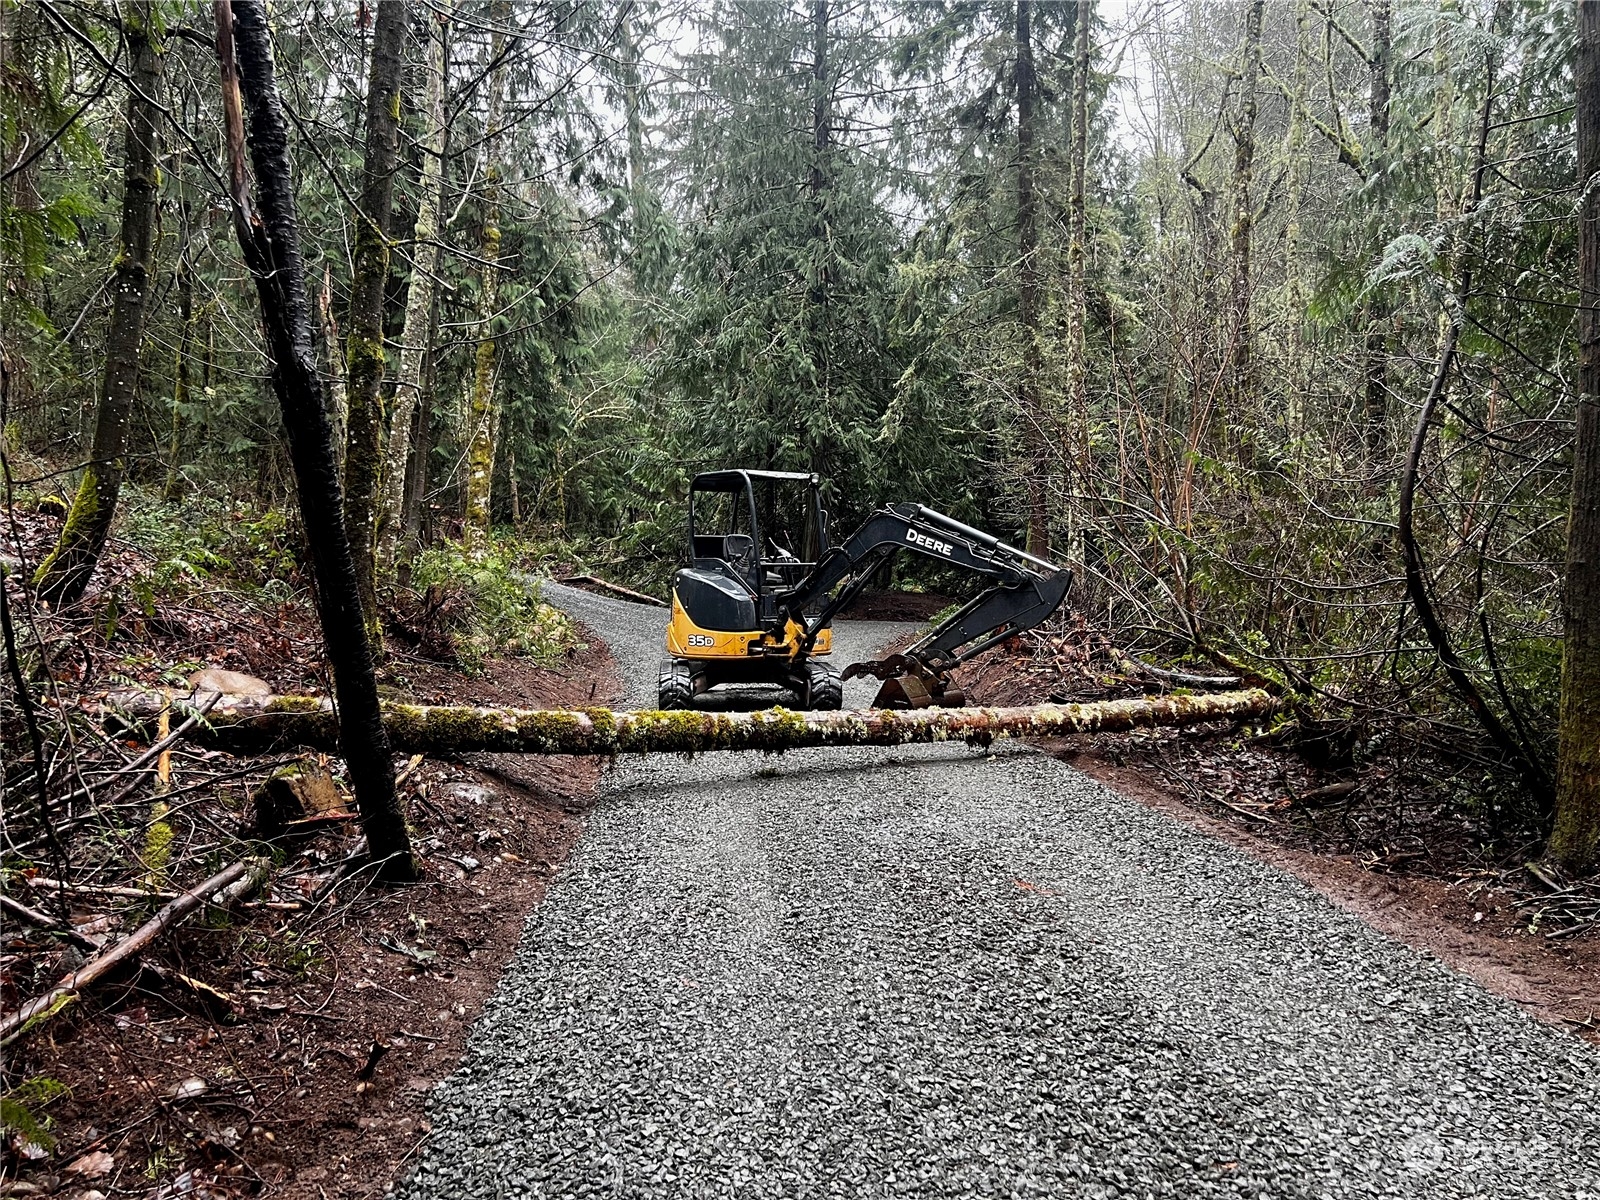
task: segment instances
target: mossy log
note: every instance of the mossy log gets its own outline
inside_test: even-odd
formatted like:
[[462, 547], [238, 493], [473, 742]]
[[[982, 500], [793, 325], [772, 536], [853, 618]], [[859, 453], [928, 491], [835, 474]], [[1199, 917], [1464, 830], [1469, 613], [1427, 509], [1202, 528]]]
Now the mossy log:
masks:
[[[395, 750], [430, 755], [473, 751], [604, 756], [665, 752], [691, 754], [715, 751], [781, 751], [811, 747], [949, 742], [986, 746], [998, 739], [1120, 732], [1137, 728], [1258, 719], [1278, 713], [1286, 702], [1258, 689], [1215, 694], [1174, 695], [1083, 704], [1051, 704], [1032, 707], [796, 712], [778, 708], [754, 712], [655, 711], [619, 712], [601, 708], [573, 711], [383, 703], [383, 720]], [[236, 750], [262, 750], [291, 744], [335, 751], [338, 743], [338, 721], [327, 698], [297, 696], [253, 697], [225, 697], [191, 736], [210, 745]], [[139, 726], [153, 721], [168, 697], [158, 692], [119, 693], [108, 699], [112, 708]]]

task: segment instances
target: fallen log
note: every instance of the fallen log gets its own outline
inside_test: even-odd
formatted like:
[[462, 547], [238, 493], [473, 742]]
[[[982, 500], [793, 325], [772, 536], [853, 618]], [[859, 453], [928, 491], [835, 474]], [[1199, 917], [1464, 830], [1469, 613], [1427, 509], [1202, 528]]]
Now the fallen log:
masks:
[[569, 586], [598, 589], [615, 595], [629, 601], [657, 607], [667, 607], [666, 603], [659, 598], [622, 586], [592, 575], [582, 574], [561, 578], [556, 581]]
[[225, 892], [231, 899], [239, 894], [239, 885], [253, 888], [266, 878], [267, 868], [263, 859], [247, 859], [237, 861], [191, 890], [180, 894], [129, 936], [61, 979], [56, 986], [0, 1019], [0, 1046], [46, 1022], [71, 1005], [87, 989], [128, 963], [152, 944], [163, 932], [182, 921], [206, 903], [216, 893]]
[[[690, 754], [715, 751], [781, 751], [811, 747], [948, 742], [985, 746], [1000, 738], [1051, 737], [1077, 733], [1119, 732], [1138, 728], [1259, 719], [1279, 712], [1287, 702], [1258, 689], [1216, 694], [1180, 694], [1084, 704], [1049, 704], [1028, 707], [798, 712], [777, 708], [754, 712], [655, 711], [615, 712], [601, 707], [574, 711], [384, 703], [383, 720], [395, 750], [428, 755], [473, 751], [606, 756], [663, 752]], [[338, 720], [328, 699], [302, 696], [250, 697], [226, 697], [190, 735], [222, 749], [250, 751], [291, 744], [337, 751]], [[159, 692], [120, 693], [109, 699], [125, 720], [141, 726], [153, 721], [168, 698]]]
[[1245, 681], [1239, 676], [1208, 676], [1155, 667], [1113, 646], [1108, 657], [1125, 673], [1152, 679], [1168, 687], [1203, 688], [1237, 688], [1243, 686]]

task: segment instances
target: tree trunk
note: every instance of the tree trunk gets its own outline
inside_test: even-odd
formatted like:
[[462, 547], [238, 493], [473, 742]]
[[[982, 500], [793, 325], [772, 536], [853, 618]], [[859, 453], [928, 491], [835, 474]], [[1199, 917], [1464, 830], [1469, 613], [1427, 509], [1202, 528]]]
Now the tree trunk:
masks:
[[337, 465], [341, 480], [344, 476], [348, 416], [345, 364], [340, 353], [341, 337], [332, 301], [331, 272], [325, 263], [323, 279], [318, 301], [318, 316], [321, 338], [322, 375], [327, 389], [329, 413]]
[[1017, 172], [1016, 183], [1018, 271], [1017, 306], [1021, 359], [1017, 390], [1019, 413], [1023, 426], [1025, 484], [1027, 492], [1026, 550], [1040, 558], [1050, 557], [1048, 474], [1049, 452], [1040, 393], [1040, 296], [1038, 246], [1038, 210], [1035, 173], [1036, 112], [1037, 81], [1035, 72], [1031, 23], [1033, 0], [1015, 0], [1015, 81], [1017, 120]]
[[[1076, 427], [1075, 446], [1067, 446], [1067, 455], [1076, 461], [1080, 495], [1087, 501], [1090, 491], [1090, 427], [1087, 390], [1087, 168], [1088, 84], [1091, 55], [1092, 4], [1077, 5], [1072, 18], [1075, 22], [1069, 180], [1067, 280], [1068, 362], [1068, 404]], [[1082, 559], [1084, 526], [1092, 516], [1075, 511], [1068, 511], [1068, 556]]]
[[1287, 174], [1284, 240], [1285, 278], [1284, 301], [1287, 329], [1285, 356], [1285, 402], [1283, 412], [1283, 430], [1292, 440], [1305, 434], [1306, 398], [1310, 383], [1306, 367], [1307, 344], [1305, 314], [1308, 302], [1304, 271], [1301, 264], [1302, 210], [1304, 189], [1310, 163], [1306, 151], [1306, 104], [1309, 69], [1309, 50], [1306, 26], [1309, 13], [1308, 0], [1298, 0], [1296, 12], [1296, 44], [1292, 91], [1284, 148]]
[[[372, 650], [344, 519], [334, 447], [316, 353], [294, 197], [286, 123], [276, 82], [265, 7], [261, 0], [239, 0], [236, 17], [231, 0], [214, 0], [235, 229], [247, 264], [256, 282], [276, 392], [296, 478], [300, 512], [313, 563], [318, 611], [341, 717], [338, 748], [346, 760], [369, 851], [389, 879], [411, 879], [418, 874], [395, 788], [392, 754], [381, 718]], [[253, 210], [244, 159], [243, 106], [249, 110], [248, 146], [257, 181], [257, 209]]]
[[493, 469], [495, 460], [496, 411], [495, 404], [496, 346], [494, 327], [498, 305], [501, 165], [499, 159], [507, 57], [505, 27], [512, 17], [508, 0], [497, 0], [491, 10], [493, 67], [490, 74], [485, 134], [485, 164], [482, 237], [480, 251], [482, 278], [479, 337], [467, 416], [468, 434], [463, 536], [469, 541], [486, 538], [490, 529]]
[[1232, 131], [1235, 149], [1232, 196], [1234, 213], [1230, 237], [1232, 326], [1230, 344], [1230, 387], [1236, 415], [1253, 393], [1253, 341], [1251, 260], [1254, 217], [1253, 175], [1258, 86], [1261, 69], [1261, 48], [1264, 0], [1251, 0], [1247, 11], [1241, 62], [1238, 108]]
[[378, 517], [377, 559], [379, 570], [392, 571], [401, 530], [413, 416], [420, 404], [423, 365], [431, 356], [431, 331], [435, 277], [439, 254], [439, 212], [443, 198], [446, 127], [445, 93], [447, 84], [450, 0], [440, 0], [433, 11], [423, 109], [424, 131], [420, 148], [422, 156], [417, 217], [414, 226], [414, 267], [409, 284], [387, 449], [382, 477], [382, 504]]
[[[1390, 123], [1391, 95], [1390, 65], [1392, 56], [1391, 15], [1390, 0], [1372, 0], [1373, 40], [1370, 55], [1369, 147], [1366, 155], [1367, 175], [1376, 207], [1381, 213], [1387, 188], [1386, 169]], [[1368, 465], [1380, 469], [1389, 457], [1390, 440], [1388, 425], [1388, 366], [1389, 342], [1387, 326], [1391, 318], [1392, 306], [1383, 296], [1374, 296], [1368, 307], [1368, 329], [1365, 341], [1366, 373], [1364, 428]], [[1380, 227], [1380, 237], [1387, 236]]]
[[160, 50], [153, 2], [146, 0], [128, 12], [127, 33], [131, 66], [127, 96], [123, 202], [117, 259], [111, 289], [113, 298], [103, 383], [96, 411], [91, 453], [78, 492], [55, 547], [38, 568], [34, 579], [41, 597], [59, 606], [76, 601], [85, 591], [109, 535], [126, 466], [125, 458], [129, 420], [139, 381], [140, 355], [152, 282], [158, 191], [157, 124], [160, 114]]
[[1579, 35], [1575, 79], [1579, 194], [1582, 198], [1579, 231], [1579, 389], [1563, 612], [1564, 626], [1555, 817], [1547, 854], [1552, 862], [1571, 875], [1583, 875], [1600, 865], [1600, 198], [1592, 184], [1600, 170], [1600, 0], [1581, 0], [1578, 13]]
[[654, 211], [648, 193], [646, 176], [645, 99], [641, 68], [642, 57], [640, 27], [642, 18], [638, 5], [630, 5], [622, 24], [619, 64], [628, 144], [630, 259], [629, 269], [635, 288], [649, 290], [658, 280], [659, 254], [651, 243], [650, 228]]
[[[432, 537], [431, 523], [424, 520], [427, 503], [431, 461], [434, 444], [435, 428], [431, 406], [420, 403], [416, 406], [413, 431], [414, 447], [406, 466], [405, 499], [402, 515], [403, 536], [408, 546], [413, 547], [430, 544]], [[430, 354], [425, 365], [421, 395], [432, 396], [436, 391], [437, 359]], [[437, 343], [440, 303], [436, 290], [431, 310], [426, 343], [431, 346]]]
[[[382, 454], [383, 419], [381, 389], [385, 367], [384, 336], [384, 298], [389, 269], [389, 224], [393, 183], [398, 154], [403, 54], [410, 16], [407, 0], [377, 0], [366, 105], [366, 138], [362, 188], [356, 230], [347, 336], [347, 419], [344, 476], [344, 514], [355, 565], [365, 623], [376, 634], [379, 629], [375, 585], [374, 553]], [[381, 653], [381, 636], [373, 637], [374, 649]]]
[[[808, 183], [812, 208], [812, 222], [810, 247], [812, 279], [809, 291], [808, 319], [813, 379], [823, 410], [831, 408], [833, 391], [831, 342], [832, 336], [828, 312], [834, 278], [832, 245], [829, 227], [828, 196], [833, 182], [830, 158], [832, 143], [832, 94], [828, 74], [829, 21], [830, 15], [828, 0], [812, 0], [812, 157]], [[810, 470], [826, 477], [829, 472], [829, 440], [821, 437], [807, 448]]]
[[[1282, 710], [1287, 702], [1257, 688], [1243, 691], [1030, 707], [800, 712], [777, 709], [755, 712], [648, 711], [616, 712], [601, 708], [574, 711], [384, 703], [382, 715], [396, 749], [408, 753], [438, 754], [482, 751], [602, 756], [650, 752], [777, 751], [823, 746], [886, 745], [956, 741], [984, 746], [1001, 737], [1045, 737], [1264, 718]], [[338, 739], [340, 722], [326, 698], [229, 696], [214, 707], [206, 720], [191, 727], [190, 737], [204, 744], [245, 751], [294, 744], [330, 749]], [[152, 724], [173, 697], [159, 692], [117, 693], [108, 699], [120, 719]]]
[[[1401, 553], [1407, 597], [1453, 688], [1508, 760], [1519, 765], [1528, 788], [1543, 807], [1550, 803], [1552, 791], [1547, 771], [1532, 747], [1524, 745], [1488, 703], [1469, 665], [1462, 659], [1439, 616], [1431, 596], [1431, 583], [1415, 528], [1415, 501], [1423, 458], [1436, 413], [1446, 395], [1473, 290], [1472, 260], [1467, 258], [1459, 273], [1453, 302], [1448, 304], [1449, 324], [1430, 388], [1418, 413], [1400, 477], [1396, 510], [1396, 537]], [[1484, 180], [1489, 168], [1488, 143], [1493, 117], [1499, 66], [1498, 41], [1490, 40], [1484, 53], [1485, 89], [1479, 112], [1470, 197], [1463, 214], [1475, 213], [1483, 199]], [[1495, 28], [1509, 0], [1498, 0], [1489, 28]]]
[[168, 446], [167, 472], [162, 496], [168, 504], [181, 501], [184, 492], [183, 465], [183, 410], [189, 402], [191, 367], [196, 323], [193, 310], [193, 268], [189, 257], [187, 215], [184, 217], [184, 244], [180, 247], [176, 282], [178, 297], [180, 329], [173, 369], [172, 409]]

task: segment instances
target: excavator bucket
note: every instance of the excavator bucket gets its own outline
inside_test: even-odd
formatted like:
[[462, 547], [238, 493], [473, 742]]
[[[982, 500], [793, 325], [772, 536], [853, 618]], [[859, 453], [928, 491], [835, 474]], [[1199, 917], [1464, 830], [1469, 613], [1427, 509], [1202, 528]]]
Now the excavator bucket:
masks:
[[914, 709], [933, 706], [932, 695], [919, 678], [913, 675], [890, 677], [883, 682], [870, 706], [877, 709]]
[[884, 680], [872, 703], [874, 709], [917, 709], [934, 706], [961, 707], [967, 703], [964, 693], [960, 688], [949, 686], [947, 679], [930, 671], [920, 663], [908, 656], [895, 654], [884, 659], [852, 664], [842, 673], [846, 679], [869, 674]]

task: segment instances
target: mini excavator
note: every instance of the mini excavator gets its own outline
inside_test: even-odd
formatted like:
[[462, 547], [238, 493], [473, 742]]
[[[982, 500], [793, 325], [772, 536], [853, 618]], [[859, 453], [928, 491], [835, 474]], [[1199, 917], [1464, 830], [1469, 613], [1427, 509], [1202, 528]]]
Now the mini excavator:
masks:
[[[804, 710], [840, 709], [844, 679], [867, 674], [882, 680], [874, 708], [960, 707], [966, 699], [951, 681], [951, 670], [1008, 637], [1040, 624], [1060, 607], [1071, 583], [1071, 572], [920, 504], [891, 504], [874, 512], [840, 544], [830, 544], [817, 474], [721, 469], [696, 475], [689, 491], [689, 564], [676, 572], [659, 689], [660, 709], [686, 709], [719, 684], [775, 685], [792, 690]], [[826, 660], [832, 651], [832, 620], [898, 552], [908, 549], [972, 571], [989, 582], [986, 588], [903, 652], [838, 669]]]

